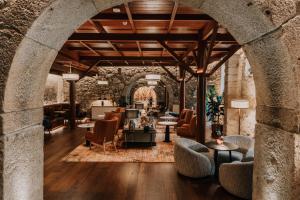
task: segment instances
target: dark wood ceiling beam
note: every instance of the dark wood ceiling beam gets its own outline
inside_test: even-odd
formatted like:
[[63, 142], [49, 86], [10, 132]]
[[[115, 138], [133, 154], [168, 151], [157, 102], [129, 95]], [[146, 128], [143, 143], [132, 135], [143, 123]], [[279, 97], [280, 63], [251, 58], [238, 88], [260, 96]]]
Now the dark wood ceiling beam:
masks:
[[[70, 35], [69, 41], [108, 41], [106, 40], [115, 41], [155, 41], [159, 40], [164, 41], [198, 41], [198, 34], [148, 34], [132, 33], [134, 34], [126, 33], [74, 33], [71, 37]], [[216, 37], [216, 41], [220, 42], [235, 43], [237, 43], [236, 42], [232, 36], [228, 34], [220, 34], [218, 33]]]
[[[132, 14], [132, 19], [135, 20], [141, 20], [145, 21], [150, 20], [170, 20], [171, 18], [171, 14]], [[100, 13], [98, 14], [91, 19], [93, 20], [126, 20], [127, 18], [127, 14], [125, 13]], [[210, 15], [203, 14], [177, 14], [174, 20], [198, 20], [209, 21], [214, 19], [209, 16]]]
[[222, 58], [212, 69], [208, 74], [210, 76], [218, 70], [232, 55], [242, 47], [240, 46], [235, 46], [231, 47], [231, 48], [227, 55]]
[[98, 52], [91, 47], [87, 44], [82, 41], [79, 41], [79, 43], [89, 50], [95, 54], [99, 56], [102, 56], [102, 54]]
[[209, 45], [208, 47], [207, 43], [205, 44], [207, 47], [206, 55], [204, 56], [206, 56], [203, 61], [204, 61], [203, 66], [203, 74], [205, 74], [209, 63], [209, 60], [211, 56], [213, 50], [214, 44], [215, 46], [215, 41], [217, 34], [218, 28], [218, 24], [216, 23], [214, 28], [213, 31], [213, 32], [210, 38]]
[[170, 77], [171, 78], [175, 81], [179, 83], [180, 82], [175, 75], [171, 74], [173, 73], [168, 70], [170, 69], [166, 69], [168, 68], [162, 64], [158, 64]]
[[180, 57], [173, 51], [172, 50], [164, 41], [158, 40], [158, 41], [172, 56], [178, 63], [180, 67], [182, 67], [191, 74], [194, 75], [195, 75], [195, 72], [191, 69], [189, 65], [183, 61], [181, 57]]
[[99, 61], [97, 60], [104, 61], [126, 61], [124, 60], [131, 61], [168, 61], [174, 61], [174, 58], [170, 56], [163, 56], [165, 57], [157, 56], [120, 56], [80, 56], [80, 61]]
[[[111, 47], [90, 47], [92, 48], [96, 51], [116, 51]], [[189, 49], [196, 50], [198, 49], [196, 48], [197, 49], [190, 48], [170, 48], [174, 51], [178, 51], [191, 52], [191, 50]], [[70, 51], [82, 51], [87, 49], [84, 47], [75, 47], [69, 46], [68, 49]], [[141, 48], [141, 51], [161, 51], [164, 49], [162, 48]], [[119, 51], [139, 51], [139, 49], [137, 48], [118, 48]], [[225, 52], [229, 51], [229, 48], [213, 48], [213, 51], [216, 52]]]

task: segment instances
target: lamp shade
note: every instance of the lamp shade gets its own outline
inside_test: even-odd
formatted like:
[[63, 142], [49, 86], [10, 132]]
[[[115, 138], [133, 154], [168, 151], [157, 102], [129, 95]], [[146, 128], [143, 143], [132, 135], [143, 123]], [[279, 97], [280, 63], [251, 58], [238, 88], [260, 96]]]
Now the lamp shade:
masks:
[[145, 77], [146, 80], [160, 80], [161, 76], [157, 74], [147, 74]]
[[156, 81], [147, 81], [147, 84], [150, 86], [155, 86], [159, 83]]
[[99, 85], [108, 85], [108, 81], [102, 80], [98, 80], [97, 83]]
[[62, 74], [62, 78], [67, 81], [74, 81], [79, 80], [79, 75], [78, 74], [70, 73], [64, 73], [66, 74]]
[[231, 102], [231, 107], [233, 108], [244, 109], [249, 108], [249, 102], [248, 100], [240, 99], [233, 99]]

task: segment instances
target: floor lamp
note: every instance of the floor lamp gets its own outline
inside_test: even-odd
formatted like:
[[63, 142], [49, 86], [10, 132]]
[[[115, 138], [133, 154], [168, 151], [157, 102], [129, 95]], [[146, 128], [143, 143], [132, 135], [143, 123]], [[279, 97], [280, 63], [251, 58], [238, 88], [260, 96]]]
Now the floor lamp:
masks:
[[249, 102], [248, 100], [240, 99], [233, 99], [231, 102], [231, 107], [237, 109], [238, 109], [239, 117], [239, 126], [238, 133], [240, 136], [240, 127], [241, 121], [240, 123], [241, 117], [241, 109], [245, 109], [249, 108]]

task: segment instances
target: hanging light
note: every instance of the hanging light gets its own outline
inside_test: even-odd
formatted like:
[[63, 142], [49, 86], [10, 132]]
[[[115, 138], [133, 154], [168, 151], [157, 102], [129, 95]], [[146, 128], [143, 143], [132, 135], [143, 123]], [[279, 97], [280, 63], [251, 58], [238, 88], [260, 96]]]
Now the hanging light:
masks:
[[149, 86], [154, 86], [158, 85], [158, 82], [156, 81], [150, 80], [152, 81], [148, 80], [147, 83]]
[[150, 81], [156, 80], [157, 81], [161, 79], [161, 76], [157, 74], [147, 74], [145, 77], [146, 80], [152, 80]]
[[70, 62], [69, 68], [70, 66], [70, 70], [69, 73], [66, 73], [62, 74], [62, 76], [63, 80], [70, 81], [75, 81], [79, 80], [79, 74], [73, 73], [72, 73], [71, 69], [72, 67]]
[[97, 84], [100, 85], [108, 85], [108, 82], [105, 78], [103, 74], [103, 78], [99, 78], [98, 74], [96, 74]]
[[98, 80], [97, 83], [99, 85], [108, 85], [108, 81], [104, 80]]

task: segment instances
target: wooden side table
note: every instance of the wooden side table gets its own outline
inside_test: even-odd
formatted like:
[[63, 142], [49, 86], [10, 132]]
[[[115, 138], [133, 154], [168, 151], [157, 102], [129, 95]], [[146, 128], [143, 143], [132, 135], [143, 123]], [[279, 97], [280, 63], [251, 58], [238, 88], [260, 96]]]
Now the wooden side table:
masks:
[[230, 163], [232, 160], [232, 154], [231, 152], [235, 150], [239, 149], [239, 146], [235, 144], [227, 142], [223, 142], [222, 144], [219, 144], [215, 141], [210, 141], [205, 144], [207, 147], [214, 150], [214, 154], [215, 170], [215, 176], [219, 177], [218, 176], [218, 172], [219, 167], [218, 158], [218, 152], [221, 151], [228, 151], [229, 153]]

